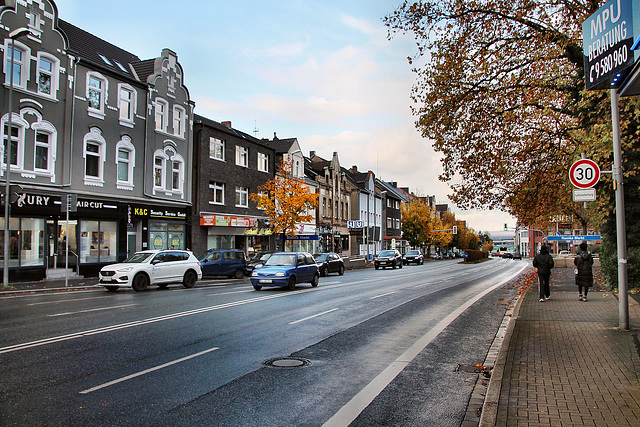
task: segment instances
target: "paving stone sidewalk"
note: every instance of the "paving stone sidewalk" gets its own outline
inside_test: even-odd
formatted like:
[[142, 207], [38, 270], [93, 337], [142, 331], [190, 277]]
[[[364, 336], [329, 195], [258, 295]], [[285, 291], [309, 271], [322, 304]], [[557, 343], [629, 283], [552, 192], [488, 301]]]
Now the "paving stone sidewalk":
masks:
[[640, 325], [640, 305], [630, 297], [631, 332], [618, 329], [618, 298], [596, 285], [590, 292], [587, 303], [579, 301], [577, 287], [574, 283], [573, 268], [553, 269], [551, 280], [551, 299], [540, 303], [537, 288], [530, 289], [525, 295], [515, 319], [507, 348], [502, 349], [496, 367], [502, 370], [497, 411], [481, 424], [503, 426], [640, 426], [640, 361], [635, 333]]

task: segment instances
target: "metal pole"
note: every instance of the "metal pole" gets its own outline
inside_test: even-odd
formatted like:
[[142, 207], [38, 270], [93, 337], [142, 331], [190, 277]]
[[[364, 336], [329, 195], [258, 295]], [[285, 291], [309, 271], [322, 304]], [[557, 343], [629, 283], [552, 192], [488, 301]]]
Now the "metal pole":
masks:
[[617, 89], [611, 89], [611, 107], [612, 113], [613, 147], [614, 161], [612, 170], [615, 193], [617, 240], [618, 268], [619, 327], [625, 330], [629, 330], [628, 284], [627, 286], [627, 258], [625, 214], [623, 182], [622, 157], [620, 131], [619, 106], [618, 92]]
[[70, 194], [65, 194], [66, 206], [66, 223], [65, 244], [66, 248], [65, 249], [66, 253], [65, 258], [65, 287], [69, 286], [68, 285], [68, 263], [69, 241], [69, 221], [70, 199]]
[[5, 162], [5, 185], [4, 216], [5, 220], [4, 227], [4, 248], [3, 271], [3, 286], [8, 288], [9, 280], [9, 249], [10, 233], [9, 229], [10, 219], [10, 175], [11, 153], [12, 126], [13, 94], [13, 82], [15, 49], [14, 38], [10, 38], [11, 46], [10, 67], [9, 71], [10, 75], [10, 79], [8, 109], [8, 129], [6, 137], [5, 148], [6, 161]]

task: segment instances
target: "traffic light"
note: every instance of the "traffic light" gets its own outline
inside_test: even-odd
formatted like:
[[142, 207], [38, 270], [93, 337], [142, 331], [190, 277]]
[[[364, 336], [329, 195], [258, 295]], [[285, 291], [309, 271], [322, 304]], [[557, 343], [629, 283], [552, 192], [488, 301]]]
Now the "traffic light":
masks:
[[504, 223], [504, 231], [508, 231], [508, 228], [507, 223]]
[[452, 232], [455, 236], [457, 233], [457, 226], [454, 225], [453, 228]]

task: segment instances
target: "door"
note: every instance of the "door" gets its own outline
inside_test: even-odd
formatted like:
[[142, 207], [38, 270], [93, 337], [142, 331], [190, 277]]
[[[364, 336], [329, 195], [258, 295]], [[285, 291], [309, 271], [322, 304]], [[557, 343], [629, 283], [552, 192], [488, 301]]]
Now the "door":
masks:
[[127, 235], [127, 258], [131, 257], [137, 250], [137, 234], [134, 232], [128, 232]]

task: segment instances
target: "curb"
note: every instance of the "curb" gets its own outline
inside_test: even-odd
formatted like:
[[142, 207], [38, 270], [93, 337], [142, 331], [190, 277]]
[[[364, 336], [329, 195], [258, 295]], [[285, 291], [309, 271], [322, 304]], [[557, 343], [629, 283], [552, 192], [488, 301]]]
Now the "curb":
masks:
[[[506, 312], [501, 325], [491, 346], [485, 362], [485, 366], [494, 364], [485, 394], [478, 425], [481, 427], [486, 427], [495, 426], [497, 421], [497, 415], [502, 383], [509, 347], [516, 321], [518, 317], [520, 309], [527, 294], [531, 288], [530, 285], [526, 287], [524, 292], [518, 296], [515, 304], [513, 310]], [[481, 395], [482, 389], [477, 391]]]

